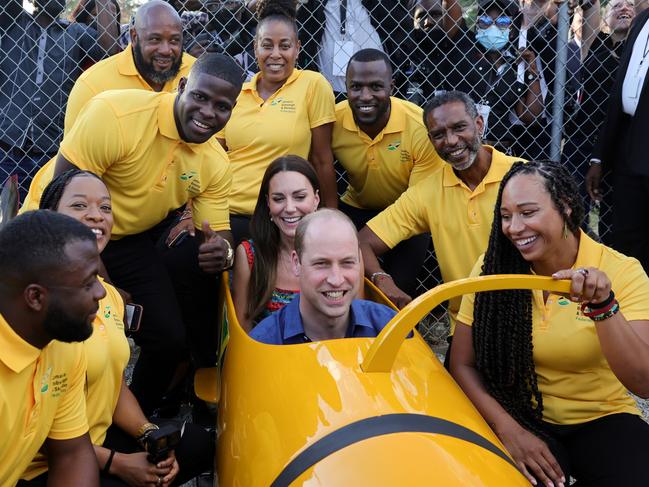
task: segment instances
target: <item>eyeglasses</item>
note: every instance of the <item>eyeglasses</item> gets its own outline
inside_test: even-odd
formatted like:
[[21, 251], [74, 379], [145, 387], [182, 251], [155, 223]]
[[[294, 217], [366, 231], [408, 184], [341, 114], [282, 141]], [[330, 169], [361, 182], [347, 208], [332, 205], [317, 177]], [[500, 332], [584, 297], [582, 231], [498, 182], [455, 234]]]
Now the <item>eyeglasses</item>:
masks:
[[490, 27], [495, 24], [500, 30], [505, 30], [511, 27], [512, 23], [511, 17], [504, 15], [498, 17], [494, 20], [488, 15], [480, 15], [477, 20], [477, 24], [480, 29], [486, 29]]

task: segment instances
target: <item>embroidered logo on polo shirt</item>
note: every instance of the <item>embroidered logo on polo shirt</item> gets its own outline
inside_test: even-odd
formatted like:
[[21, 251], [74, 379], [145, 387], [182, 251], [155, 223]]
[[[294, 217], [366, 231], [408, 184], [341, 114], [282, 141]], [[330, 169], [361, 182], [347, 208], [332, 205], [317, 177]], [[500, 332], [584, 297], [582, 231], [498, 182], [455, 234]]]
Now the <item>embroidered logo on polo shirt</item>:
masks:
[[112, 313], [111, 311], [111, 307], [112, 306], [108, 305], [104, 307], [104, 317], [108, 319], [109, 318], [110, 318]]
[[280, 112], [287, 113], [296, 113], [296, 105], [294, 101], [290, 100], [286, 100], [283, 98], [277, 98], [271, 102], [271, 106], [279, 106]]
[[392, 151], [393, 151], [397, 150], [401, 143], [401, 141], [397, 141], [388, 145], [387, 150]]
[[68, 382], [67, 373], [62, 373], [53, 376], [51, 381], [52, 387], [52, 396], [57, 397], [66, 392], [69, 386]]
[[559, 297], [559, 299], [558, 298], [557, 303], [561, 306], [566, 306], [572, 303], [565, 297]]
[[41, 381], [41, 390], [40, 388], [41, 393], [46, 393], [49, 389], [49, 383], [50, 377], [52, 370], [52, 366], [49, 366], [43, 375]]
[[193, 171], [186, 172], [181, 174], [179, 177], [182, 181], [186, 181], [190, 180], [198, 175], [198, 173], [197, 172], [192, 170]]

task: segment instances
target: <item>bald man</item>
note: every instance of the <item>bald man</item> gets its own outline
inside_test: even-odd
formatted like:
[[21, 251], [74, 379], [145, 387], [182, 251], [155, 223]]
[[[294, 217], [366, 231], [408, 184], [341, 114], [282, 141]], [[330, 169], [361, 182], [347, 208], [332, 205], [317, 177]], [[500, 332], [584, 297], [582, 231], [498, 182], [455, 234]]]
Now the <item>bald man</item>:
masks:
[[356, 299], [362, 282], [360, 252], [356, 229], [349, 217], [337, 210], [325, 208], [305, 216], [297, 227], [295, 238], [295, 248], [291, 256], [293, 273], [299, 278], [300, 292], [288, 305], [260, 322], [250, 333], [251, 337], [261, 342], [271, 344], [293, 344], [348, 337], [375, 337], [396, 313], [382, 304]]
[[94, 65], [79, 77], [70, 94], [65, 119], [65, 134], [69, 131], [81, 110], [90, 98], [101, 92], [114, 89], [141, 89], [158, 92], [164, 91], [171, 92], [176, 90], [180, 79], [187, 76], [195, 58], [183, 53], [182, 23], [178, 14], [170, 4], [160, 0], [153, 0], [139, 7], [136, 14], [135, 23], [130, 32], [131, 43], [124, 51]]
[[[104, 91], [120, 89], [140, 89], [152, 92], [172, 92], [177, 91], [179, 80], [188, 75], [195, 58], [182, 52], [182, 27], [180, 18], [175, 10], [166, 2], [159, 0], [152, 0], [139, 8], [136, 14], [135, 24], [131, 31], [131, 43], [125, 50], [94, 65], [83, 73], [75, 83], [70, 93], [65, 115], [64, 135], [68, 134], [82, 109], [91, 98]], [[27, 195], [23, 200], [21, 212], [38, 209], [41, 194], [53, 177], [55, 157], [45, 164], [34, 176]]]

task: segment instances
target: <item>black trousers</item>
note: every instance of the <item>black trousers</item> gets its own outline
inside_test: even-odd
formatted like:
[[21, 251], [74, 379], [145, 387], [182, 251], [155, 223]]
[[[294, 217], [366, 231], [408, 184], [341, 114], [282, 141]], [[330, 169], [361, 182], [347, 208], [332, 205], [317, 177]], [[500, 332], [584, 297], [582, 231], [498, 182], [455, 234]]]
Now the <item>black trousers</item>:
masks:
[[[179, 465], [179, 473], [171, 486], [177, 486], [183, 484], [203, 473], [212, 470], [215, 452], [215, 442], [211, 434], [199, 426], [187, 422], [183, 427], [181, 441], [175, 451], [176, 458]], [[136, 440], [125, 433], [120, 429], [113, 425], [108, 429], [106, 438], [103, 444], [105, 448], [112, 449], [120, 453], [128, 454], [142, 451]], [[100, 487], [128, 487], [127, 483], [115, 475], [106, 474], [102, 472], [100, 476]], [[21, 487], [46, 487], [48, 476], [47, 472], [29, 481], [21, 480], [17, 485]]]
[[189, 351], [198, 366], [211, 366], [216, 360], [217, 318], [215, 314], [215, 302], [218, 290], [218, 276], [203, 273], [198, 266], [198, 238], [187, 238], [175, 248], [167, 248], [165, 241], [169, 231], [178, 220], [177, 212], [173, 212], [163, 221], [148, 231], [110, 242], [101, 255], [110, 277], [115, 285], [127, 291], [132, 295], [134, 302], [143, 306], [143, 312], [140, 330], [132, 336], [141, 349], [140, 356], [134, 369], [131, 388], [146, 415], [151, 414], [166, 391], [179, 362], [188, 357]]
[[[390, 274], [398, 287], [411, 296], [416, 296], [417, 290], [417, 276], [423, 265], [426, 257], [426, 252], [431, 242], [430, 234], [424, 233], [401, 242], [382, 257], [384, 269]], [[339, 209], [347, 215], [352, 220], [359, 231], [365, 226], [368, 221], [378, 214], [381, 210], [372, 210], [355, 208], [339, 200]]]
[[235, 243], [235, 246], [239, 245], [242, 241], [250, 238], [250, 227], [251, 215], [238, 215], [230, 214], [230, 225], [234, 243]]
[[[649, 485], [649, 469], [647, 463], [649, 456], [649, 425], [638, 416], [631, 414], [613, 414], [589, 422], [576, 425], [558, 425], [543, 423], [543, 428], [549, 436], [548, 445], [561, 467], [567, 479], [570, 474], [577, 480], [576, 487], [645, 487]], [[544, 485], [539, 481], [538, 486]]]
[[646, 272], [649, 272], [649, 177], [639, 175], [616, 169], [612, 174], [613, 183], [612, 200], [612, 231], [607, 242], [616, 250], [626, 255], [637, 258], [643, 266]]

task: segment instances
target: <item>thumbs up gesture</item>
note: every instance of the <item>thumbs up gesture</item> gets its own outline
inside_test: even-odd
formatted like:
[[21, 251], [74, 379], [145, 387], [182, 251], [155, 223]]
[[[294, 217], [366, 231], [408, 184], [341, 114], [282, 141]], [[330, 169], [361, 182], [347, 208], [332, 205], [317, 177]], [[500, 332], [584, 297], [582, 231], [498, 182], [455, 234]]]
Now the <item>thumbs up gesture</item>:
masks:
[[234, 253], [229, 241], [221, 236], [218, 232], [213, 231], [209, 226], [208, 221], [203, 221], [202, 226], [203, 242], [199, 247], [198, 259], [200, 268], [207, 273], [217, 273], [232, 266], [234, 258]]

